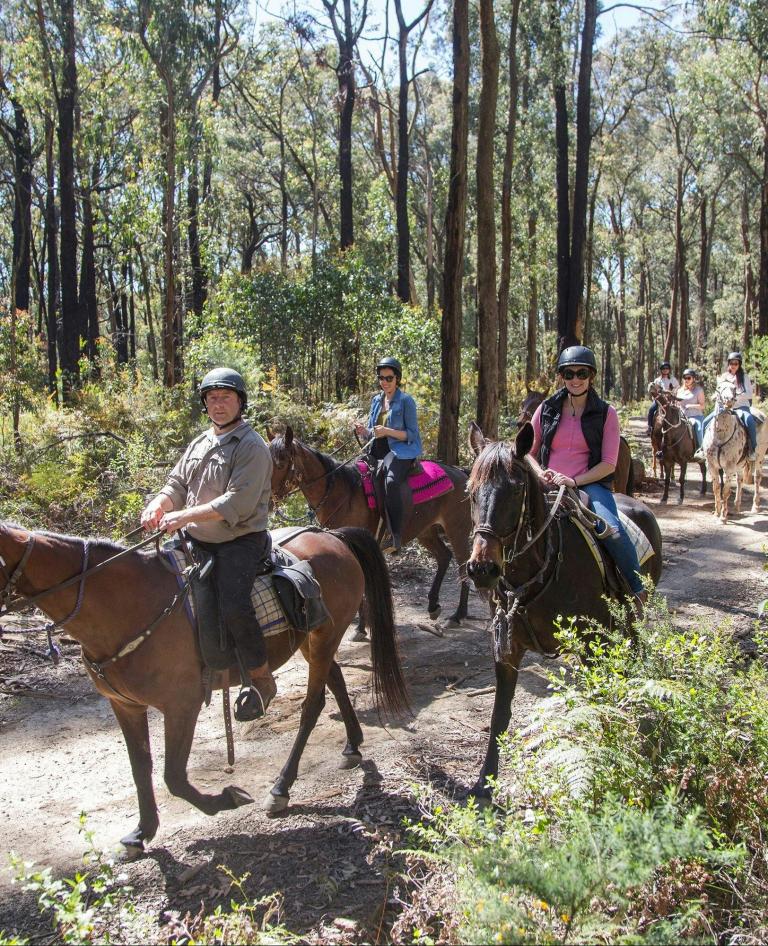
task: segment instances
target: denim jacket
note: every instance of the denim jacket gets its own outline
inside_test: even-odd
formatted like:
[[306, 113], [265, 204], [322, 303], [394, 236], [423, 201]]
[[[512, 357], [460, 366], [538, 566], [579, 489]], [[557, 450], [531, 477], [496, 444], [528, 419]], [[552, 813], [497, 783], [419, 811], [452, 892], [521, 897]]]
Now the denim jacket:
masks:
[[[407, 440], [401, 441], [388, 436], [387, 440], [389, 447], [399, 459], [414, 459], [420, 456], [422, 452], [422, 445], [418, 428], [417, 413], [414, 399], [398, 387], [392, 399], [386, 426], [398, 430], [407, 431]], [[380, 392], [372, 398], [367, 427], [371, 430], [377, 423], [383, 407], [384, 393]]]

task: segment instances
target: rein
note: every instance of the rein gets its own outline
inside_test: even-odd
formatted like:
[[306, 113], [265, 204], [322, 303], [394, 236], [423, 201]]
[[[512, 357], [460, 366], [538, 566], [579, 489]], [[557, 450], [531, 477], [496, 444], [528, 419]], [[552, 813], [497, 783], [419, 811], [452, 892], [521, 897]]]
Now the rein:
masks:
[[[6, 584], [0, 592], [0, 616], [25, 610], [48, 595], [79, 583], [76, 602], [71, 612], [63, 619], [46, 623], [43, 627], [48, 639], [48, 653], [54, 664], [58, 664], [62, 653], [51, 637], [54, 631], [60, 629], [78, 616], [83, 603], [86, 577], [93, 574], [127, 554], [154, 542], [159, 546], [159, 537], [165, 534], [163, 530], [158, 530], [136, 545], [123, 549], [94, 566], [88, 567], [91, 545], [90, 540], [83, 540], [83, 558], [80, 573], [32, 596], [23, 596], [11, 600], [14, 591], [29, 561], [35, 545], [36, 537], [34, 532], [30, 532], [22, 558], [9, 575], [5, 562], [0, 556], [0, 570], [6, 577]], [[168, 607], [147, 628], [121, 648], [115, 656], [99, 663], [90, 660], [81, 645], [83, 659], [86, 665], [101, 679], [110, 686], [104, 676], [103, 667], [114, 662], [134, 650], [149, 637], [159, 623], [175, 610], [187, 595], [190, 586], [188, 580]], [[127, 534], [124, 539], [130, 538], [143, 530], [139, 528]], [[127, 699], [115, 690], [122, 699]]]

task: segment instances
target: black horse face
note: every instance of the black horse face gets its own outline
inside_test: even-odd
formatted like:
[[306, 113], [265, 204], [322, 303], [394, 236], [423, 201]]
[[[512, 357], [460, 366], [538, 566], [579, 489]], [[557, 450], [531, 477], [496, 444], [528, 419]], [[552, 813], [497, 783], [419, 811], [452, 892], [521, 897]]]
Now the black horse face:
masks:
[[503, 573], [505, 548], [512, 545], [520, 529], [525, 512], [526, 476], [519, 462], [528, 450], [532, 437], [530, 425], [526, 425], [516, 439], [514, 449], [509, 443], [486, 441], [478, 427], [474, 424], [470, 434], [470, 441], [477, 455], [468, 484], [473, 524], [473, 548], [467, 567], [467, 574], [478, 588], [494, 588]]

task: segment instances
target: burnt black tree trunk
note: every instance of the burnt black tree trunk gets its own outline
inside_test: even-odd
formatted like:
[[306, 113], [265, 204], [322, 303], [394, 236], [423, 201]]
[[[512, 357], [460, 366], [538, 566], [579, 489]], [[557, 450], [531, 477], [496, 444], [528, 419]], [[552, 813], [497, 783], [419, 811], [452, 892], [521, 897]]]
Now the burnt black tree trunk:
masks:
[[353, 24], [352, 5], [351, 0], [342, 0], [343, 10], [343, 22], [339, 22], [337, 12], [340, 0], [322, 0], [331, 23], [338, 47], [339, 59], [336, 71], [338, 84], [340, 109], [339, 118], [339, 154], [338, 161], [340, 185], [340, 246], [342, 250], [354, 244], [353, 199], [352, 127], [356, 93], [356, 85], [354, 55], [356, 45], [367, 20], [367, 0], [364, 0], [357, 24]]
[[469, 45], [468, 0], [454, 0], [453, 13], [453, 73], [451, 163], [445, 226], [445, 250], [443, 276], [443, 310], [441, 322], [441, 394], [437, 456], [445, 462], [456, 464], [458, 459], [458, 429], [460, 404], [462, 296], [467, 188], [469, 93]]
[[98, 375], [97, 361], [99, 330], [94, 241], [94, 222], [93, 195], [98, 187], [99, 179], [99, 162], [94, 162], [91, 174], [90, 186], [84, 183], [81, 205], [82, 209], [82, 241], [79, 310], [81, 321], [79, 335], [86, 340], [86, 354], [90, 364], [90, 369], [94, 377]]
[[15, 98], [11, 98], [14, 113], [13, 142], [15, 175], [14, 180], [14, 207], [12, 224], [13, 244], [12, 267], [14, 291], [14, 305], [17, 310], [29, 311], [30, 302], [31, 230], [32, 154], [28, 121], [22, 104]]
[[62, 36], [62, 71], [59, 96], [57, 100], [58, 116], [60, 219], [60, 269], [62, 338], [61, 363], [65, 401], [78, 379], [80, 347], [77, 265], [77, 245], [74, 142], [77, 89], [77, 75], [75, 49], [74, 0], [59, 0]]
[[423, 11], [409, 24], [404, 19], [401, 0], [395, 0], [395, 8], [399, 27], [398, 42], [398, 63], [399, 79], [398, 102], [398, 161], [397, 184], [395, 199], [396, 209], [397, 251], [397, 296], [403, 303], [411, 302], [410, 281], [410, 233], [408, 215], [409, 136], [408, 101], [410, 82], [407, 61], [408, 40], [411, 32], [429, 13], [433, 0], [429, 0]]
[[46, 307], [47, 323], [48, 387], [51, 394], [57, 389], [59, 315], [59, 280], [58, 257], [57, 222], [55, 199], [54, 129], [53, 119], [47, 114], [45, 122], [46, 172], [46, 194], [44, 216], [44, 234], [47, 262], [47, 303]]

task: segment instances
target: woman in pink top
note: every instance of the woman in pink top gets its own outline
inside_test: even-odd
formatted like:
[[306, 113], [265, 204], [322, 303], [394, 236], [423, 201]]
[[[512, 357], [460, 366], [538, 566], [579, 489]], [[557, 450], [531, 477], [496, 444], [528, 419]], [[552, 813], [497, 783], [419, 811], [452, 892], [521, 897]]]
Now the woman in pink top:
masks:
[[580, 489], [588, 494], [593, 510], [604, 522], [598, 537], [606, 539], [608, 551], [639, 601], [643, 604], [647, 597], [640, 576], [640, 566], [636, 551], [620, 520], [612, 489], [613, 475], [618, 455], [620, 431], [617, 411], [598, 396], [593, 386], [596, 370], [595, 356], [591, 349], [584, 346], [572, 346], [563, 350], [558, 360], [558, 372], [564, 383], [555, 394], [543, 402], [533, 415], [534, 441], [529, 456], [530, 462], [545, 487], [564, 485]]

